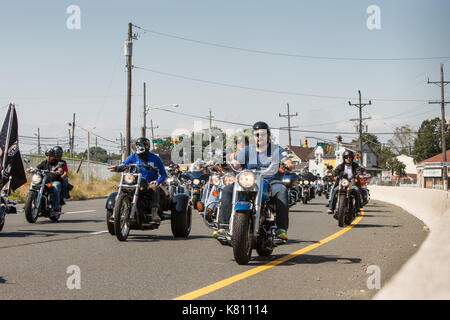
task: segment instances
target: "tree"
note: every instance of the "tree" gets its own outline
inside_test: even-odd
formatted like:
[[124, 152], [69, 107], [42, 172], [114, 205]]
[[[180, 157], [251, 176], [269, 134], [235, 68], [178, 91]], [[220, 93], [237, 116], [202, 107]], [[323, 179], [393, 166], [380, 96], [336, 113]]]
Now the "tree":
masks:
[[396, 175], [401, 177], [406, 176], [406, 170], [405, 172], [406, 167], [407, 166], [396, 158], [394, 156], [393, 158], [389, 159], [386, 164], [386, 169], [391, 170], [392, 173]]
[[[414, 142], [413, 152], [414, 156], [414, 160], [416, 163], [424, 160], [442, 152], [441, 137], [441, 120], [437, 117], [431, 120], [424, 120], [421, 125], [418, 131], [417, 137]], [[449, 126], [450, 125], [446, 124], [446, 138], [448, 142], [449, 140], [450, 137]]]
[[407, 155], [411, 154], [411, 150], [413, 145], [416, 138], [416, 135], [412, 132], [412, 128], [408, 125], [403, 125], [405, 126], [398, 127], [394, 129], [394, 133], [393, 138], [388, 140], [387, 145], [390, 149], [393, 152], [397, 155], [405, 154]]

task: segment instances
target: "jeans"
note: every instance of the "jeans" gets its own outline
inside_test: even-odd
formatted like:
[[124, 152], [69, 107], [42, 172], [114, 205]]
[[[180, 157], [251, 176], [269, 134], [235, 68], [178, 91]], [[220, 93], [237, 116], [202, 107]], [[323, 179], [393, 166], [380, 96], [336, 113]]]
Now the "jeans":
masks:
[[62, 185], [61, 182], [57, 181], [53, 182], [52, 181], [53, 194], [52, 201], [52, 205], [53, 209], [60, 209], [60, 197], [62, 189]]
[[62, 194], [63, 198], [67, 199], [69, 198], [68, 187], [69, 184], [68, 179], [67, 177], [63, 178], [62, 179]]
[[[280, 181], [270, 181], [271, 189], [271, 194], [272, 198], [275, 198], [276, 208], [276, 221], [277, 227], [283, 229], [287, 230], [289, 223], [289, 210], [288, 191], [285, 185]], [[222, 195], [220, 201], [220, 211], [219, 224], [228, 224], [231, 216], [233, 206], [232, 201], [234, 184], [231, 184], [223, 188]]]

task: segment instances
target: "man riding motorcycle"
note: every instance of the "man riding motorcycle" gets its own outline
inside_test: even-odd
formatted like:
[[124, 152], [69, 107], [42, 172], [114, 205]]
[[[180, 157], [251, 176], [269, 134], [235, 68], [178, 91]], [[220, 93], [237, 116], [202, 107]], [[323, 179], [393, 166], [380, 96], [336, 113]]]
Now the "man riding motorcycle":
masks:
[[[340, 164], [334, 169], [333, 174], [334, 177], [340, 177], [346, 173], [349, 180], [357, 178], [359, 178], [359, 176], [363, 172], [363, 168], [360, 167], [358, 163], [354, 162], [355, 157], [353, 152], [347, 149], [343, 154], [344, 162]], [[359, 180], [358, 181], [352, 185], [352, 189], [356, 202], [356, 211], [358, 215], [361, 208], [361, 203], [360, 190], [361, 188]], [[330, 200], [329, 204], [330, 208], [328, 211], [329, 214], [333, 214], [335, 210], [336, 206], [337, 198], [336, 196], [338, 189], [337, 185], [335, 184], [330, 195]]]
[[70, 188], [71, 186], [69, 185], [68, 176], [68, 168], [66, 160], [62, 160], [63, 151], [62, 147], [58, 146], [56, 146], [52, 149], [55, 151], [55, 156], [57, 161], [59, 162], [58, 166], [63, 168], [63, 174], [61, 175], [62, 189], [61, 203], [64, 204], [64, 199], [70, 199], [70, 193], [69, 195]]
[[[52, 204], [52, 208], [53, 212], [61, 212], [60, 201], [61, 201], [62, 181], [61, 177], [63, 173], [63, 169], [60, 165], [59, 161], [57, 160], [55, 152], [53, 148], [49, 148], [51, 149], [47, 149], [45, 153], [46, 159], [37, 166], [37, 169], [44, 170], [52, 171], [54, 173], [48, 176], [48, 177], [52, 185], [53, 191]], [[25, 171], [28, 173], [32, 170], [28, 167]]]
[[[255, 144], [248, 146], [241, 150], [231, 162], [234, 168], [239, 169], [243, 168], [248, 169], [256, 169], [258, 170], [269, 167], [273, 162], [282, 163], [290, 170], [294, 169], [293, 161], [288, 159], [286, 151], [281, 147], [270, 142], [270, 129], [267, 123], [263, 122], [256, 122], [252, 128]], [[283, 174], [279, 171], [277, 174], [264, 178], [271, 186], [271, 196], [276, 198], [276, 223], [278, 228], [276, 232], [277, 237], [284, 240], [288, 240], [287, 232], [289, 221], [288, 216], [289, 210], [288, 191], [286, 187], [282, 182]], [[232, 211], [232, 199], [234, 184], [230, 184], [223, 189], [220, 201], [221, 208], [220, 221], [220, 225], [228, 224]], [[212, 234], [216, 238], [227, 234], [225, 229], [220, 229]]]
[[[160, 207], [160, 198], [164, 192], [160, 186], [168, 177], [164, 166], [160, 158], [155, 154], [150, 151], [150, 140], [144, 137], [136, 139], [136, 152], [128, 157], [123, 163], [125, 165], [129, 164], [150, 165], [158, 169], [159, 174], [152, 170], [148, 170], [144, 168], [139, 168], [139, 171], [149, 184], [148, 188], [145, 192], [150, 200], [149, 206], [151, 209], [151, 217], [153, 221], [157, 222], [161, 221], [158, 211]], [[121, 172], [120, 168], [113, 166], [108, 168], [112, 172]]]

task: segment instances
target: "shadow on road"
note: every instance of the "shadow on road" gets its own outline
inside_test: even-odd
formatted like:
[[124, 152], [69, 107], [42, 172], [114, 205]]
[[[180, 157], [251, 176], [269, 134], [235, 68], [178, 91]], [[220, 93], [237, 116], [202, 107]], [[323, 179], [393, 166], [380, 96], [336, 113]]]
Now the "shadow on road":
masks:
[[3, 284], [7, 282], [7, 280], [5, 280], [1, 275], [0, 278], [0, 284]]
[[0, 233], [0, 237], [6, 237], [4, 238], [11, 237], [20, 238], [32, 236], [43, 237], [48, 237], [55, 236], [59, 234], [88, 234], [94, 232], [91, 230], [88, 231], [84, 230], [19, 230], [16, 232], [9, 232]]
[[311, 210], [289, 210], [290, 213], [296, 212], [299, 213], [314, 212], [322, 213], [325, 211]]
[[368, 224], [359, 224], [361, 223], [354, 225], [353, 228], [373, 228], [386, 227], [390, 227], [395, 228], [402, 227], [399, 225], [386, 225]]
[[[335, 256], [329, 255], [330, 256], [324, 255], [312, 255], [302, 254], [279, 265], [280, 266], [288, 266], [302, 264], [315, 264], [335, 262], [342, 261], [348, 261], [343, 264], [349, 264], [358, 263], [362, 262], [360, 258], [352, 258]], [[255, 257], [250, 261], [249, 265], [256, 266], [263, 265], [271, 261], [284, 257], [286, 255], [273, 255], [269, 257]]]
[[145, 242], [166, 241], [185, 241], [199, 239], [214, 239], [210, 236], [200, 235], [189, 236], [188, 238], [175, 238], [174, 236], [166, 235], [130, 235], [127, 241], [132, 242]]
[[89, 223], [91, 222], [96, 223], [100, 223], [105, 222], [105, 219], [83, 219], [65, 220], [62, 215], [61, 219], [63, 220], [56, 221], [58, 222], [53, 222], [49, 220], [43, 220], [36, 224], [40, 225], [44, 225], [47, 224], [51, 225], [58, 224], [77, 223]]

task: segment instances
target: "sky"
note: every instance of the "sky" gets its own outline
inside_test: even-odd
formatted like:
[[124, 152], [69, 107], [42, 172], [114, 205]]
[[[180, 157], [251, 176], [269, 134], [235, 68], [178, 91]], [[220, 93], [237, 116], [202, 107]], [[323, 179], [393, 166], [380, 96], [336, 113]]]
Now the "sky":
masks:
[[[370, 133], [390, 133], [397, 127], [408, 124], [415, 129], [425, 120], [440, 116], [440, 106], [427, 103], [440, 99], [440, 88], [427, 83], [427, 76], [432, 81], [439, 81], [439, 65], [444, 62], [444, 72], [449, 80], [450, 46], [448, 31], [450, 27], [450, 2], [434, 0], [376, 1], [299, 1], [238, 0], [216, 1], [209, 0], [85, 1], [18, 1], [0, 3], [0, 116], [5, 116], [9, 102], [15, 103], [19, 121], [20, 146], [23, 151], [37, 151], [36, 136], [39, 127], [43, 146], [68, 143], [68, 125], [75, 112], [77, 125], [98, 135], [98, 144], [111, 152], [118, 152], [120, 133], [125, 135], [126, 101], [126, 59], [123, 50], [129, 21], [143, 29], [132, 28], [138, 39], [133, 41], [132, 138], [141, 136], [143, 101], [143, 82], [147, 83], [147, 106], [156, 107], [178, 104], [178, 108], [168, 108], [174, 112], [207, 117], [211, 108], [214, 125], [226, 129], [243, 129], [247, 127], [215, 122], [214, 119], [247, 124], [265, 120], [272, 128], [287, 127], [287, 120], [278, 114], [286, 114], [286, 103], [290, 104], [290, 112], [299, 115], [291, 119], [291, 125], [301, 132], [292, 132], [293, 145], [299, 145], [303, 137], [315, 144], [315, 138], [334, 140], [335, 132], [355, 132], [353, 119], [358, 117], [358, 109], [348, 104], [349, 99], [355, 104], [361, 89], [363, 103], [371, 100], [372, 104], [363, 109], [363, 116], [373, 118], [366, 121]], [[161, 110], [151, 110], [147, 116], [147, 127], [153, 119], [156, 136], [168, 136], [177, 128], [194, 129], [194, 118]], [[379, 29], [368, 29], [367, 22], [374, 15], [366, 10], [373, 5], [379, 7]], [[75, 132], [76, 151], [85, 150], [87, 142], [86, 132], [78, 128]], [[80, 11], [79, 28], [69, 29], [66, 21], [73, 21], [73, 12], [66, 12], [71, 5], [77, 5]], [[288, 144], [287, 131], [281, 131], [280, 144]], [[384, 134], [379, 136], [383, 143], [392, 136]], [[311, 133], [304, 130], [326, 131], [331, 133]], [[358, 136], [345, 134], [344, 141]], [[203, 128], [209, 127], [209, 121], [203, 120]]]

